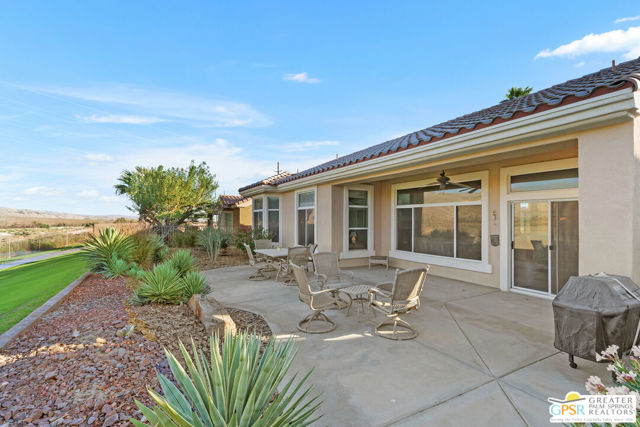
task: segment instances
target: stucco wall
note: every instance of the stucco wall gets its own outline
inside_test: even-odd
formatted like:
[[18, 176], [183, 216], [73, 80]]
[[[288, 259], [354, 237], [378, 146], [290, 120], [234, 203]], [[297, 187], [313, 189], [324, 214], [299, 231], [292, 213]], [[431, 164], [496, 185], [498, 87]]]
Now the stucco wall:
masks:
[[640, 283], [639, 258], [639, 227], [640, 223], [638, 206], [639, 186], [639, 157], [638, 142], [640, 138], [637, 119], [625, 123], [584, 133], [579, 138], [579, 150], [580, 188], [579, 192], [580, 274], [591, 274], [603, 271], [608, 273], [632, 276], [635, 281]]

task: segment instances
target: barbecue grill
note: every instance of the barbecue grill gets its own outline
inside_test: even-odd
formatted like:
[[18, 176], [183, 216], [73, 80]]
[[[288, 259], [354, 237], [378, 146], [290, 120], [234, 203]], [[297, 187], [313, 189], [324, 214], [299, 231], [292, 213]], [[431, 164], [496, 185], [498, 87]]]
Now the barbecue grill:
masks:
[[601, 273], [596, 275], [571, 277], [553, 300], [553, 307], [555, 327], [555, 337], [554, 346], [559, 350], [569, 354], [569, 365], [575, 369], [574, 355], [595, 362], [595, 356], [613, 344], [618, 345], [622, 353], [627, 352], [637, 340], [640, 329], [640, 287], [627, 277]]

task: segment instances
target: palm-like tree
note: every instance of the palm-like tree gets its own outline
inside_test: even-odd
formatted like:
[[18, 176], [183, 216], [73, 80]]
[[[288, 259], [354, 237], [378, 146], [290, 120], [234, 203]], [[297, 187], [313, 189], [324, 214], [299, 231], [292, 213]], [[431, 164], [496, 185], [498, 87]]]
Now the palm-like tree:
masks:
[[514, 87], [510, 88], [507, 93], [505, 97], [506, 100], [510, 100], [525, 96], [529, 94], [534, 89], [531, 87], [527, 86], [524, 88], [514, 86]]

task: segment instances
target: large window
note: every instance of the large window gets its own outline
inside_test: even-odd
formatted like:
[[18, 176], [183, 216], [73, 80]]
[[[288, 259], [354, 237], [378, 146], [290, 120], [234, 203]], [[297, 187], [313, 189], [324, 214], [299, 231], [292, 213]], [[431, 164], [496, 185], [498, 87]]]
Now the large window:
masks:
[[448, 185], [444, 190], [437, 186], [416, 187], [397, 190], [396, 195], [396, 250], [459, 259], [482, 260], [482, 189], [480, 180], [462, 182], [466, 187]]
[[280, 196], [258, 196], [253, 198], [253, 229], [263, 229], [271, 233], [273, 242], [279, 242], [280, 240], [279, 232], [280, 226]]
[[558, 170], [530, 173], [510, 176], [510, 189], [512, 192], [519, 191], [555, 190], [559, 189], [578, 188], [578, 168]]
[[352, 251], [371, 251], [373, 246], [371, 229], [372, 225], [372, 189], [366, 186], [361, 187], [345, 188], [345, 240], [344, 244], [345, 252]]
[[296, 203], [297, 225], [296, 229], [297, 235], [297, 245], [306, 245], [315, 243], [315, 190], [309, 190], [296, 193]]

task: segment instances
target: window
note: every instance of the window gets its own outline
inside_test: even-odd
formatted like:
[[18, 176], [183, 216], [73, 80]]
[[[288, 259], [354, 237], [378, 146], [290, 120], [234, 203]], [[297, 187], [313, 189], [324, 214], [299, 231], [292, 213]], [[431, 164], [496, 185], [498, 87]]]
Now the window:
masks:
[[578, 168], [573, 169], [557, 170], [551, 171], [531, 173], [511, 176], [510, 181], [510, 191], [526, 191], [549, 190], [574, 188], [578, 188]]
[[279, 232], [280, 226], [280, 196], [259, 196], [253, 198], [253, 229], [263, 229], [272, 234], [272, 242], [280, 242]]
[[372, 210], [371, 206], [372, 200], [372, 193], [371, 188], [366, 187], [345, 188], [345, 239], [344, 244], [345, 252], [352, 251], [371, 251], [373, 245], [371, 232], [372, 222]]
[[315, 190], [296, 193], [296, 202], [297, 220], [296, 224], [297, 242], [298, 245], [307, 245], [315, 242]]
[[465, 189], [449, 184], [444, 190], [437, 186], [416, 187], [398, 190], [396, 194], [396, 250], [459, 259], [482, 260], [482, 189], [480, 180], [463, 182]]
[[222, 228], [226, 231], [232, 231], [233, 229], [233, 214], [232, 212], [228, 212], [224, 211], [221, 218], [221, 222]]

